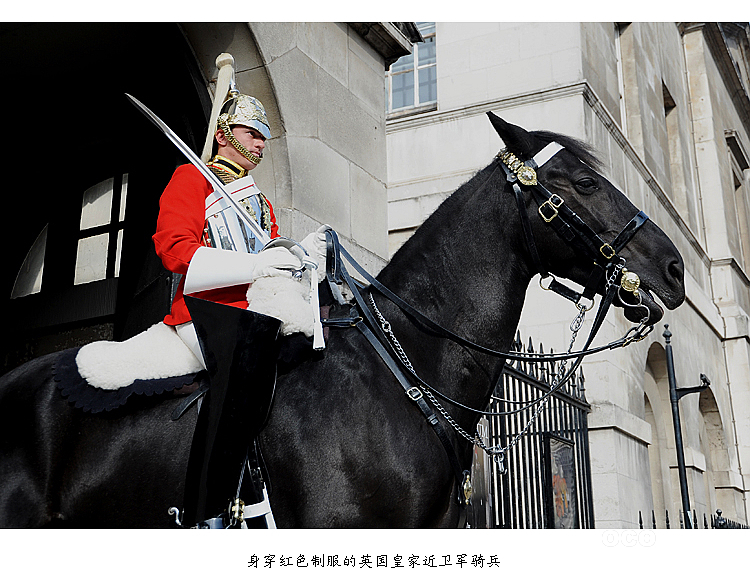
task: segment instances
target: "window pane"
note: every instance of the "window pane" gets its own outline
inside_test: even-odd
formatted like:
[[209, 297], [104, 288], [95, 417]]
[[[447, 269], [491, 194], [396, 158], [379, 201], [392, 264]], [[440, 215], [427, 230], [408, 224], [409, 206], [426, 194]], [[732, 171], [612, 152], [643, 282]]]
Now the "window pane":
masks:
[[430, 64], [434, 64], [436, 61], [436, 53], [434, 38], [434, 36], [424, 42], [417, 45], [418, 49], [418, 65], [419, 67]]
[[436, 68], [435, 66], [419, 70], [419, 103], [423, 104], [437, 101], [436, 80]]
[[125, 217], [126, 200], [128, 183], [128, 174], [126, 173], [122, 175], [121, 195], [119, 217], [119, 221], [123, 221]]
[[81, 217], [80, 228], [82, 230], [110, 223], [113, 192], [114, 179], [110, 178], [95, 185], [84, 192]]
[[435, 22], [416, 22], [417, 27], [423, 37], [433, 34], [435, 34], [436, 27], [435, 26]]
[[122, 247], [123, 231], [122, 229], [118, 231], [117, 240], [115, 267], [114, 276], [119, 278], [120, 270], [121, 255]]
[[109, 234], [106, 233], [78, 240], [78, 244], [74, 282], [75, 285], [106, 279], [107, 250]]
[[409, 70], [413, 68], [413, 63], [414, 59], [413, 54], [409, 54], [401, 57], [395, 63], [391, 65], [391, 72], [395, 73], [404, 71]]
[[41, 289], [44, 266], [48, 226], [46, 224], [42, 231], [37, 238], [28, 253], [19, 271], [11, 293], [11, 299], [33, 294], [38, 293]]
[[412, 71], [407, 73], [400, 74], [392, 77], [392, 109], [396, 109], [414, 105], [414, 75]]

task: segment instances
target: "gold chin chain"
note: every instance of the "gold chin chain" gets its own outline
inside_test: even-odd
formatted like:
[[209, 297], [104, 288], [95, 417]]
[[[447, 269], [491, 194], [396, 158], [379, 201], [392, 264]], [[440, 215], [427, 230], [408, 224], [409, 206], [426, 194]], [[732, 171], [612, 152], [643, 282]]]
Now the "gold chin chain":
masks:
[[252, 153], [236, 139], [225, 119], [220, 117], [217, 122], [217, 127], [223, 131], [229, 143], [243, 156], [256, 165], [260, 164], [262, 159], [258, 156]]

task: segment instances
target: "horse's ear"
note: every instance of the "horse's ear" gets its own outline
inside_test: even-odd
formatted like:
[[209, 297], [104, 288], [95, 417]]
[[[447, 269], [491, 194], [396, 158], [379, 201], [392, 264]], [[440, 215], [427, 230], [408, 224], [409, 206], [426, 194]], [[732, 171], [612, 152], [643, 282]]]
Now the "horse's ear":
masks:
[[522, 128], [507, 122], [490, 111], [487, 114], [494, 128], [505, 144], [508, 149], [517, 155], [524, 157], [530, 155], [534, 143], [534, 139], [527, 131]]

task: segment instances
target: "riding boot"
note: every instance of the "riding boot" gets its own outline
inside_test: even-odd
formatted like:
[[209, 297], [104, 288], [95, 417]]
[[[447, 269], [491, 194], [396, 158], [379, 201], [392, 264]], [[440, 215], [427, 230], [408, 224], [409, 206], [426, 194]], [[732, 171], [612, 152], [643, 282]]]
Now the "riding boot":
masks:
[[188, 464], [184, 503], [183, 525], [193, 526], [226, 514], [231, 501], [238, 497], [240, 483], [247, 459], [249, 446], [265, 425], [269, 415], [275, 387], [280, 320], [247, 310], [186, 296], [185, 300], [194, 323], [209, 376], [209, 389], [201, 407], [195, 430]]

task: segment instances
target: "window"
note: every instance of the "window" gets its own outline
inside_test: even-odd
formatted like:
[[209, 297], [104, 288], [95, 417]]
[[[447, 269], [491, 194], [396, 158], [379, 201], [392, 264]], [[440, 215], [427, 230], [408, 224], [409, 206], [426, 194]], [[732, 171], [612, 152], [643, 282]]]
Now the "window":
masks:
[[120, 263], [128, 179], [128, 174], [113, 178], [109, 178], [91, 187], [84, 192], [83, 197], [74, 281], [74, 285], [77, 285], [119, 276]]
[[625, 94], [626, 86], [624, 64], [623, 66], [624, 56], [624, 52], [622, 44], [622, 38], [630, 23], [615, 23], [615, 47], [618, 81], [619, 103], [619, 108], [620, 124], [623, 134], [627, 134], [627, 119], [625, 101]]
[[44, 267], [48, 227], [46, 224], [30, 249], [17, 275], [11, 294], [11, 299], [22, 297], [40, 292]]
[[[119, 276], [128, 180], [128, 173], [114, 178], [109, 178], [87, 189], [83, 194], [81, 214], [74, 275], [74, 286]], [[41, 231], [28, 253], [17, 275], [11, 294], [12, 299], [34, 294], [41, 292], [47, 243], [49, 223]]]
[[746, 176], [750, 167], [750, 162], [742, 144], [735, 131], [725, 131], [725, 136], [729, 152], [734, 205], [734, 218], [736, 222], [736, 227], [729, 227], [728, 231], [730, 248], [735, 257], [746, 273], [750, 271], [750, 198]]
[[436, 27], [434, 22], [416, 22], [417, 26], [425, 42], [414, 44], [413, 53], [402, 57], [392, 65], [387, 73], [386, 84], [388, 108], [388, 113], [392, 112], [413, 109], [420, 109], [426, 105], [437, 103], [436, 48]]

